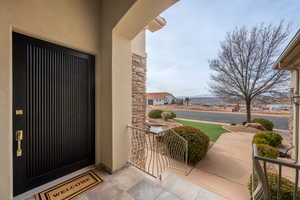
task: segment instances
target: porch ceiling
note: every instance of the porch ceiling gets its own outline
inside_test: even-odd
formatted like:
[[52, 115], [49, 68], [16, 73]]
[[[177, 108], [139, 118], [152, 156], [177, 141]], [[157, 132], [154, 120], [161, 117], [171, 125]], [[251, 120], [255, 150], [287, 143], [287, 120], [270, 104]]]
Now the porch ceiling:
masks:
[[[138, 0], [129, 10], [123, 17], [115, 27], [113, 30], [114, 32], [127, 38], [131, 40], [143, 29], [162, 12], [173, 5], [174, 4], [180, 0], [151, 0], [153, 1], [145, 0]], [[161, 24], [163, 20], [159, 19]]]
[[274, 66], [274, 69], [285, 70], [291, 70], [300, 67], [300, 28], [299, 31], [297, 33], [285, 49], [280, 56], [276, 62]]

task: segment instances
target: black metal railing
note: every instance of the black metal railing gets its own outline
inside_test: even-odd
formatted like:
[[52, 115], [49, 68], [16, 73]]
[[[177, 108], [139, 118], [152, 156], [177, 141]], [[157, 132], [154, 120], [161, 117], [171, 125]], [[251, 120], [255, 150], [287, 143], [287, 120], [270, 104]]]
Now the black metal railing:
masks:
[[[288, 198], [282, 196], [283, 190], [286, 190], [288, 188], [283, 188], [283, 179], [288, 179], [292, 184], [288, 187], [293, 187], [292, 189], [293, 191], [290, 199], [295, 200], [300, 200], [300, 194], [298, 186], [300, 165], [276, 159], [272, 159], [260, 156], [258, 154], [257, 148], [255, 144], [253, 144], [253, 164], [252, 187], [252, 200], [284, 200]], [[269, 173], [273, 173], [276, 180], [270, 183]], [[286, 173], [283, 173], [283, 168], [286, 169]], [[269, 184], [274, 184], [275, 181], [275, 186]]]

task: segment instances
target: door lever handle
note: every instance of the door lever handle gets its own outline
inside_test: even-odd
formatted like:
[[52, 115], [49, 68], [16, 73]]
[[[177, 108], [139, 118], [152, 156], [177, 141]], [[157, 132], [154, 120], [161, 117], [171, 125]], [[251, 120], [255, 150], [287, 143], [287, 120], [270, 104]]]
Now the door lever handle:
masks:
[[23, 138], [23, 130], [17, 130], [16, 133], [17, 149], [16, 155], [17, 157], [21, 157], [22, 155], [22, 146], [21, 146]]

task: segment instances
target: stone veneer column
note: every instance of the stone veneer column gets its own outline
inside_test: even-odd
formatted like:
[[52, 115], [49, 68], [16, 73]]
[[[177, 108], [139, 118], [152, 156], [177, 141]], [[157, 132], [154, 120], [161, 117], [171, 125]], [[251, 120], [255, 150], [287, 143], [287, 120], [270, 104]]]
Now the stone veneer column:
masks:
[[133, 53], [132, 58], [132, 125], [141, 128], [145, 128], [146, 112], [146, 57], [141, 56]]
[[[145, 128], [146, 112], [146, 57], [141, 56], [133, 53], [132, 58], [132, 126], [140, 128]], [[145, 169], [146, 160], [145, 153], [145, 149], [146, 141], [145, 134], [141, 131], [136, 130], [132, 132], [130, 142], [131, 140], [131, 150], [130, 161], [140, 168]]]

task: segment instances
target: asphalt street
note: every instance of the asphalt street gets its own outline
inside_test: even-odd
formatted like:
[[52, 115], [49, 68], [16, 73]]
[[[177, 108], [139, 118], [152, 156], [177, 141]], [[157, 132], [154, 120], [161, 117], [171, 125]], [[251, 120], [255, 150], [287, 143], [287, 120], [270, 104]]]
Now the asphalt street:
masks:
[[[183, 118], [196, 120], [209, 121], [215, 122], [232, 123], [241, 123], [245, 121], [246, 121], [246, 116], [245, 114], [227, 113], [207, 112], [203, 111], [198, 111], [178, 110], [174, 110], [176, 113], [178, 118]], [[261, 115], [253, 114], [251, 119], [258, 118], [265, 118], [270, 120], [273, 121], [275, 127], [273, 128], [277, 129], [281, 129], [285, 130], [288, 129], [288, 117], [286, 116], [275, 116]]]

